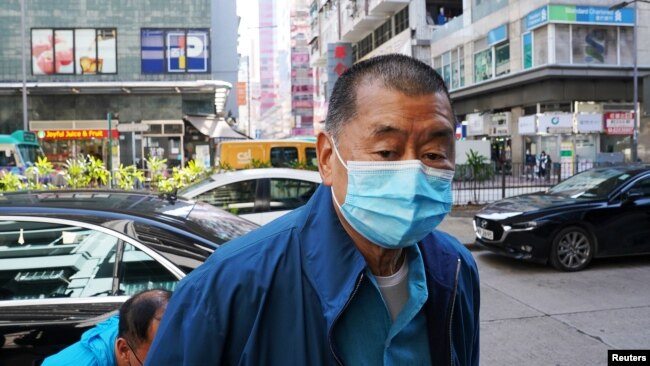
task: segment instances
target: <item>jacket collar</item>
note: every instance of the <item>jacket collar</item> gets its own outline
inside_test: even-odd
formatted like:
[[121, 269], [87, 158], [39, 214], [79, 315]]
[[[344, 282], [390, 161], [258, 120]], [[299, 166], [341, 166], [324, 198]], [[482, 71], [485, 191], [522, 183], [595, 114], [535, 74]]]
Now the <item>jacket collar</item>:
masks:
[[306, 214], [300, 216], [304, 218], [299, 231], [303, 261], [303, 270], [320, 298], [329, 329], [336, 317], [341, 311], [352, 293], [358, 277], [366, 266], [365, 260], [340, 222], [333, 205], [330, 186], [321, 185], [303, 208]]
[[[334, 209], [330, 187], [321, 184], [307, 204], [301, 208], [303, 221], [299, 224], [299, 232], [303, 262], [303, 269], [312, 285], [319, 296], [329, 328], [337, 316], [342, 310], [354, 290], [358, 277], [366, 268], [365, 260], [343, 227]], [[440, 233], [434, 232], [418, 244], [423, 257], [429, 294], [428, 306], [433, 306], [430, 310], [438, 312], [443, 318], [438, 321], [444, 320], [455, 285], [458, 256], [445, 245], [440, 245]]]

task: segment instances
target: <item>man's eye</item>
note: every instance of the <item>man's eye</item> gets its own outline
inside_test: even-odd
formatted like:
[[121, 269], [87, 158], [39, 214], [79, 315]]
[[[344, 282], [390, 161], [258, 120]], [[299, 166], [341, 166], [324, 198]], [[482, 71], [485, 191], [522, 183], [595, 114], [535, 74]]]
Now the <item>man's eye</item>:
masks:
[[393, 152], [391, 151], [383, 150], [376, 153], [381, 157], [385, 159], [390, 158], [393, 156]]
[[444, 159], [444, 156], [434, 153], [426, 153], [428, 154], [424, 154], [423, 158], [426, 160], [434, 161], [442, 159]]

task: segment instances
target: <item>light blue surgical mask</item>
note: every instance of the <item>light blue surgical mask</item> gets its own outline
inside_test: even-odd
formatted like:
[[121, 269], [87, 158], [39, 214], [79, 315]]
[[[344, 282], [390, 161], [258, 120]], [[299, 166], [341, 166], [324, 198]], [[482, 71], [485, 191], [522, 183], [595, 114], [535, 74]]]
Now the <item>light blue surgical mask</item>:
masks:
[[436, 228], [450, 210], [453, 201], [451, 184], [454, 172], [450, 170], [437, 169], [426, 166], [419, 160], [391, 161], [350, 161], [346, 164], [341, 157], [334, 142], [333, 144], [336, 155], [348, 172], [348, 185], [344, 203], [340, 206], [332, 190], [332, 197], [347, 222], [360, 234], [375, 244], [388, 249], [404, 248], [415, 244]]

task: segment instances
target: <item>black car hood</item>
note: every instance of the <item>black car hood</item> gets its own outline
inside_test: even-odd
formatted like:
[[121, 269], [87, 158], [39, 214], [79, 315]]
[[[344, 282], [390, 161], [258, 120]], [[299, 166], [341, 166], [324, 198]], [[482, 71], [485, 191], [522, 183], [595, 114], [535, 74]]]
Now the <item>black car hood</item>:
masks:
[[587, 203], [586, 199], [578, 199], [565, 196], [555, 195], [550, 195], [542, 192], [517, 196], [504, 199], [490, 204], [478, 212], [481, 217], [492, 216], [499, 218], [504, 218], [514, 216], [522, 213], [539, 210], [550, 209], [580, 203]]

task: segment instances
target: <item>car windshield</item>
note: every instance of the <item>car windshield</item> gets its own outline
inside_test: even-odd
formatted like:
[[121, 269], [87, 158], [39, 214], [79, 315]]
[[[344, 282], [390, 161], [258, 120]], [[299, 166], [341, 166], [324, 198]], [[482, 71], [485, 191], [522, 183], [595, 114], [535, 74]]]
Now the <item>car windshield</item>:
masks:
[[212, 184], [214, 180], [210, 177], [207, 178], [202, 180], [200, 180], [183, 188], [178, 191], [177, 195], [180, 197], [185, 197], [186, 194], [193, 191], [198, 190], [200, 193], [202, 187]]
[[258, 225], [240, 217], [234, 215], [205, 203], [197, 202], [187, 218], [196, 223], [213, 235], [227, 241], [245, 234], [258, 227]]
[[37, 158], [43, 156], [41, 150], [39, 146], [23, 144], [19, 144], [18, 149], [23, 159], [25, 160], [24, 163], [29, 166], [33, 165], [37, 160]]
[[590, 199], [599, 198], [605, 198], [616, 188], [632, 176], [628, 170], [617, 168], [607, 168], [603, 169], [595, 169], [583, 172], [569, 178], [555, 186], [549, 189], [548, 194], [554, 195], [565, 196], [573, 198], [586, 198]]

